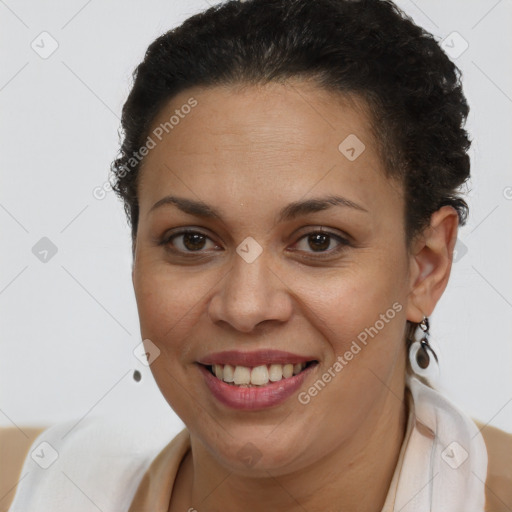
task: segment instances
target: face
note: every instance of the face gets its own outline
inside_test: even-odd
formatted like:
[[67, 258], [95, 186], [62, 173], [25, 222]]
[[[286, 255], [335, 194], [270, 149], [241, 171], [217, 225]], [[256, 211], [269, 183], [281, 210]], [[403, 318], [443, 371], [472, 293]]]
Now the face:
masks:
[[397, 412], [404, 384], [406, 305], [411, 287], [408, 254], [405, 244], [404, 205], [401, 186], [387, 179], [363, 104], [298, 82], [241, 88], [192, 88], [173, 98], [158, 115], [149, 134], [155, 144], [146, 156], [138, 188], [140, 211], [133, 270], [133, 279], [142, 333], [148, 352], [157, 356], [150, 366], [162, 394], [207, 452], [220, 464], [234, 471], [249, 471], [248, 459], [259, 462], [255, 468], [281, 474], [315, 463], [354, 437], [370, 432], [382, 414]]

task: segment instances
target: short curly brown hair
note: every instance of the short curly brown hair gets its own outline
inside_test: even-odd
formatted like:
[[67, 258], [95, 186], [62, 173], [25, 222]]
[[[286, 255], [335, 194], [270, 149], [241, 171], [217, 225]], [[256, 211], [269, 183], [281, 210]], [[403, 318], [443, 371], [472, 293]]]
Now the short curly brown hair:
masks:
[[380, 147], [388, 177], [394, 177], [403, 184], [406, 204], [405, 219], [407, 244], [428, 225], [431, 214], [444, 205], [451, 205], [457, 210], [460, 226], [465, 224], [468, 211], [467, 203], [458, 195], [458, 188], [469, 178], [470, 163], [467, 151], [471, 143], [464, 128], [469, 109], [462, 91], [459, 69], [450, 61], [433, 36], [418, 26], [389, 0], [251, 0], [243, 2], [232, 0], [217, 5], [189, 18], [180, 26], [158, 37], [148, 48], [144, 58], [133, 73], [134, 84], [122, 110], [121, 152], [110, 167], [114, 177], [113, 189], [122, 200], [135, 243], [139, 213], [137, 186], [140, 162], [132, 157], [144, 144], [152, 122], [164, 104], [181, 91], [191, 87], [237, 84], [259, 84], [291, 78], [310, 79], [326, 90], [363, 98], [372, 115], [372, 126]]

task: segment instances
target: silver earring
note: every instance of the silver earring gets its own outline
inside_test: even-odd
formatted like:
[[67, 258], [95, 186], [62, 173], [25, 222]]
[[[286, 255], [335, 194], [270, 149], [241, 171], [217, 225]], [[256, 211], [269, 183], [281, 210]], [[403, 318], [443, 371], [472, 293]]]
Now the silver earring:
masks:
[[430, 345], [429, 340], [429, 322], [428, 317], [424, 316], [422, 321], [418, 324], [423, 333], [421, 339], [413, 342], [410, 348], [409, 358], [410, 360], [411, 366], [416, 374], [421, 375], [426, 374], [431, 362], [430, 353], [432, 354], [437, 364], [438, 362], [437, 355]]

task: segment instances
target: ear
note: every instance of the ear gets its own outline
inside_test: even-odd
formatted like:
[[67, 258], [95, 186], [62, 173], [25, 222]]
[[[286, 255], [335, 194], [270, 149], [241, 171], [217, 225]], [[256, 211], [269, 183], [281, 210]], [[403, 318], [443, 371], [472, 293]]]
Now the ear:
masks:
[[459, 220], [457, 212], [452, 206], [444, 206], [432, 214], [429, 226], [414, 244], [410, 256], [410, 291], [407, 304], [407, 320], [416, 323], [422, 322], [424, 316], [430, 316], [448, 284], [453, 258], [453, 252], [457, 239], [458, 226]]

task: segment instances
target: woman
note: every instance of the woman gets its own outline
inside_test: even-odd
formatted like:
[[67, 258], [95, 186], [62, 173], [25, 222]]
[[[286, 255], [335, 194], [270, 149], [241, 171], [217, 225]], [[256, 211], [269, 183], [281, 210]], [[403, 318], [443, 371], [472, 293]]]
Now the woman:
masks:
[[[277, 510], [338, 511], [474, 511], [510, 509], [510, 461], [503, 458], [503, 449], [510, 446], [512, 436], [474, 422], [429, 385], [429, 371], [436, 366], [436, 356], [429, 343], [429, 318], [448, 283], [458, 226], [466, 221], [467, 205], [457, 191], [469, 176], [468, 137], [463, 125], [469, 112], [457, 71], [431, 35], [415, 25], [388, 0], [251, 0], [243, 3], [232, 0], [186, 20], [181, 26], [156, 39], [135, 72], [133, 88], [123, 109], [123, 137], [120, 155], [113, 164], [116, 191], [123, 200], [132, 229], [134, 286], [146, 356], [162, 394], [187, 427], [147, 466], [138, 465], [118, 479], [112, 510], [149, 511]], [[11, 510], [28, 510], [24, 492], [22, 486]]]

